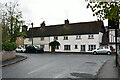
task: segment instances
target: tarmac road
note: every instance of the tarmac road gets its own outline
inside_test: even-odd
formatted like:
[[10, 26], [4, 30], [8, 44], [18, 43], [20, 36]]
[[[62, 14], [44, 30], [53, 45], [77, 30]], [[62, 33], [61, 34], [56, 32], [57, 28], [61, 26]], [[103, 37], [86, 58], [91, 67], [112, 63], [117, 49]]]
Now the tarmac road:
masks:
[[28, 57], [29, 58], [21, 62], [2, 68], [2, 77], [5, 78], [89, 78], [94, 77], [97, 73], [97, 72], [101, 67], [104, 63], [105, 61], [109, 60], [114, 59], [114, 55], [97, 55], [81, 54], [64, 54], [60, 53], [50, 54], [51, 53], [36, 54], [20, 53], [20, 55], [23, 55]]

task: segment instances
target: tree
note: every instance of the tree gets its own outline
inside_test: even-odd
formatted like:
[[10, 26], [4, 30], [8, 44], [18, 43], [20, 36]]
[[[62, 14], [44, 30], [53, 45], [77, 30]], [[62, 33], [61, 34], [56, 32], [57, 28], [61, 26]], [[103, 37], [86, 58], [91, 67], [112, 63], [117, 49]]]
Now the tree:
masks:
[[[91, 8], [92, 12], [93, 12], [93, 16], [97, 16], [98, 20], [106, 20], [104, 19], [115, 20], [117, 22], [120, 18], [120, 16], [117, 14], [120, 14], [120, 10], [119, 12], [120, 8], [119, 4], [120, 2], [119, 0], [116, 0], [116, 2], [100, 2], [100, 0], [97, 2], [90, 2], [88, 3], [87, 8]], [[108, 0], [108, 1], [109, 1], [110, 0]]]
[[1, 17], [2, 21], [2, 24], [1, 22], [2, 26], [2, 41], [5, 42], [9, 41], [10, 42], [15, 42], [16, 41], [16, 37], [19, 35], [24, 34], [20, 32], [20, 29], [23, 23], [23, 20], [21, 20], [22, 18], [22, 12], [17, 10], [18, 5], [19, 7], [18, 1], [14, 0], [14, 2], [10, 2], [12, 1], [2, 4], [0, 4], [2, 6], [0, 10], [2, 14], [2, 19]]
[[117, 50], [117, 26], [119, 26], [118, 23], [119, 25], [120, 15], [119, 17], [120, 13], [120, 10], [119, 12], [120, 8], [120, 1], [118, 0], [113, 1], [115, 2], [100, 2], [100, 0], [97, 2], [92, 2], [88, 3], [87, 8], [91, 8], [92, 12], [93, 12], [93, 16], [97, 16], [98, 18], [98, 20], [103, 20], [107, 19], [112, 21], [110, 22], [115, 22], [113, 26], [116, 26], [114, 27], [115, 31], [115, 37], [116, 51], [116, 68], [117, 66], [118, 61]]

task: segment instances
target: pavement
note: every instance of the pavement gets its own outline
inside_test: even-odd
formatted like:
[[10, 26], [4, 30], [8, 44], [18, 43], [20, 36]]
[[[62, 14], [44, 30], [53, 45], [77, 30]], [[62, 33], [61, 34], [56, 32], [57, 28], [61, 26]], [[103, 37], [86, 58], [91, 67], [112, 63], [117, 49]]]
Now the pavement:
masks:
[[[75, 65], [81, 68], [78, 69], [80, 70], [76, 69], [75, 68], [77, 67], [74, 67], [74, 68], [74, 70], [72, 66], [71, 71], [69, 71], [69, 68], [67, 72], [65, 71], [64, 71], [55, 77], [56, 78], [67, 78], [64, 76], [68, 76], [66, 77], [71, 79], [74, 78], [116, 78], [120, 77], [118, 75], [118, 70], [119, 72], [118, 68], [115, 67], [115, 58], [111, 58], [113, 59], [106, 59], [103, 61], [97, 60], [99, 61], [92, 61], [94, 60], [90, 61], [85, 61], [84, 59], [85, 63], [84, 61], [81, 66], [79, 65]], [[2, 66], [4, 67], [9, 65], [17, 63], [26, 59], [28, 58], [25, 56], [18, 55], [16, 58], [9, 61], [3, 62]], [[36, 72], [41, 69], [41, 68], [38, 68], [38, 69], [28, 73], [30, 75], [31, 73], [33, 77], [33, 75], [32, 73]], [[56, 63], [59, 63], [57, 62], [53, 63], [50, 63], [50, 65], [50, 66], [54, 66], [52, 65], [51, 64], [53, 64], [57, 66]], [[47, 65], [46, 65], [43, 67], [42, 68], [43, 69], [48, 67], [49, 65], [48, 63]], [[76, 55], [74, 56], [73, 54], [74, 58], [75, 57], [81, 56], [80, 55], [76, 56]], [[71, 57], [72, 55], [66, 55], [70, 57]], [[84, 55], [87, 57], [89, 57], [89, 55]], [[42, 54], [42, 57], [46, 55]], [[57, 56], [61, 56], [62, 55], [57, 55]], [[95, 56], [97, 57], [97, 55], [92, 55]], [[31, 57], [30, 54], [29, 56]], [[54, 55], [56, 56], [56, 54]], [[60, 69], [59, 67], [58, 69]], [[49, 54], [48, 55], [49, 57]], [[57, 67], [56, 68], [57, 70]], [[43, 73], [44, 75], [44, 72]], [[50, 77], [50, 74], [49, 75]]]
[[115, 62], [115, 58], [113, 59], [111, 59], [106, 62], [101, 68], [100, 72], [98, 74], [97, 78], [110, 78], [115, 79], [119, 78], [119, 80], [120, 80], [120, 75], [119, 70], [120, 72], [120, 67], [118, 66], [117, 68]]
[[20, 55], [16, 55], [16, 57], [12, 59], [2, 62], [2, 64], [0, 64], [0, 67], [3, 67], [11, 65], [17, 63], [26, 59], [28, 58], [25, 56]]

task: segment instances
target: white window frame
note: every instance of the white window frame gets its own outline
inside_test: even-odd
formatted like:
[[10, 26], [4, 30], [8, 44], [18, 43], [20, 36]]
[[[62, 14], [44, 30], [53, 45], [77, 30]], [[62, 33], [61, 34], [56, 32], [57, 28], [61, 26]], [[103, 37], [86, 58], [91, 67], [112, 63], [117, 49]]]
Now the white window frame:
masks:
[[76, 37], [76, 41], [77, 40], [81, 39], [81, 35], [77, 35]]
[[86, 51], [86, 45], [80, 45], [80, 51]]
[[88, 39], [94, 39], [94, 35], [93, 34], [89, 34], [88, 37]]
[[54, 36], [54, 40], [58, 40], [58, 36]]
[[68, 40], [68, 36], [64, 36], [64, 39], [62, 40]]
[[56, 49], [59, 49], [59, 45], [58, 46], [57, 44]]
[[64, 45], [64, 50], [71, 50], [71, 45]]
[[88, 45], [88, 51], [92, 51], [92, 50], [96, 49], [96, 45]]
[[75, 45], [75, 49], [78, 49], [78, 45]]
[[40, 41], [44, 41], [44, 37], [40, 37]]

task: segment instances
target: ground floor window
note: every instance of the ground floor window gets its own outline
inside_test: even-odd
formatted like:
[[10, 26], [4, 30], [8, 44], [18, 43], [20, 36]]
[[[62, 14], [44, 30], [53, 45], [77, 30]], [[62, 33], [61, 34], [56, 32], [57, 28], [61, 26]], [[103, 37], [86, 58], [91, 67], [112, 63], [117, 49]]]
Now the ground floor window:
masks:
[[85, 51], [85, 45], [81, 45], [81, 51]]
[[79, 46], [75, 45], [75, 49], [78, 49], [78, 47]]
[[59, 45], [58, 46], [57, 44], [56, 49], [59, 49]]
[[40, 45], [40, 48], [44, 48], [44, 45]]
[[118, 46], [118, 50], [120, 50], [120, 43]]
[[71, 46], [69, 45], [64, 45], [64, 50], [71, 50]]
[[91, 51], [95, 49], [96, 49], [96, 45], [88, 45], [88, 50]]

